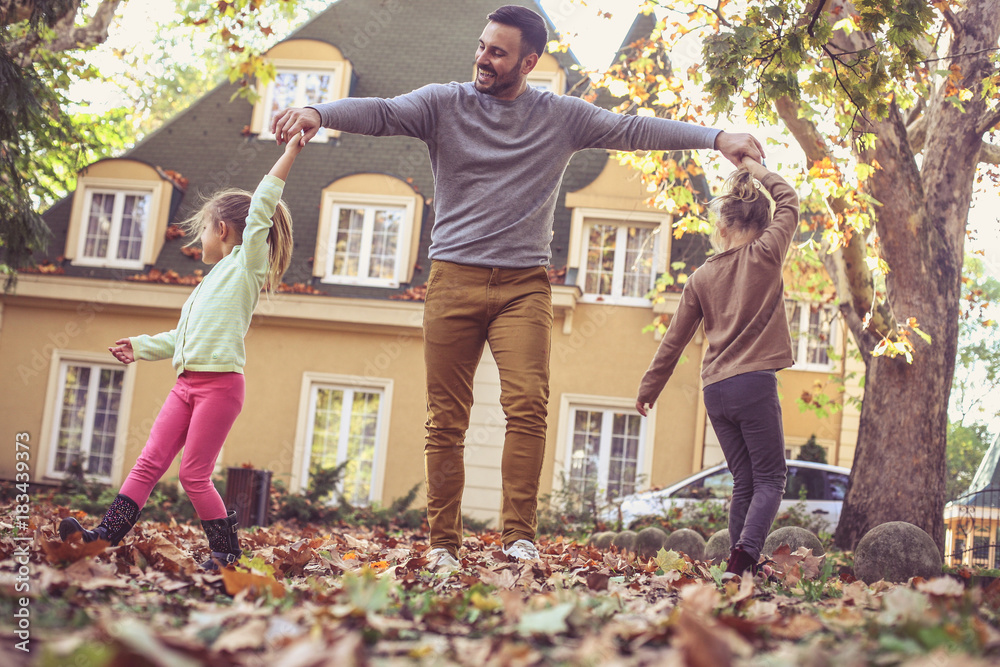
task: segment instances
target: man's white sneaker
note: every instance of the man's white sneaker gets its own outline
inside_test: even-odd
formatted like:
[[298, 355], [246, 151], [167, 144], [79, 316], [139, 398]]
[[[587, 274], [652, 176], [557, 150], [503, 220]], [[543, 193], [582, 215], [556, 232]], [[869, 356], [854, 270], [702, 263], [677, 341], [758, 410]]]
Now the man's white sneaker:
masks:
[[426, 556], [428, 559], [428, 569], [436, 573], [443, 574], [450, 574], [460, 567], [459, 561], [445, 548], [434, 548], [427, 552]]
[[502, 548], [502, 552], [508, 556], [520, 560], [530, 560], [539, 558], [539, 551], [533, 543], [524, 539], [519, 539], [509, 545]]

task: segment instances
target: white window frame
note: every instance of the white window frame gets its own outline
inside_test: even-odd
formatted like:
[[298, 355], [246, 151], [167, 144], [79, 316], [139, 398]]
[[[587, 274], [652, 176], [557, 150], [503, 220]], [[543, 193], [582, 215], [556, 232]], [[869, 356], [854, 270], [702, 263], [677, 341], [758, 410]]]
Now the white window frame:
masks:
[[[295, 74], [299, 76], [296, 95], [293, 101], [293, 107], [303, 107], [309, 104], [325, 103], [343, 98], [340, 93], [343, 89], [345, 70], [344, 63], [325, 63], [319, 67], [315, 61], [291, 61], [283, 60], [275, 63], [275, 79], [267, 83], [261, 98], [261, 115], [263, 122], [259, 135], [260, 140], [274, 139], [274, 134], [270, 131], [271, 115], [270, 111], [273, 99], [275, 83], [279, 74]], [[323, 99], [318, 102], [309, 102], [305, 99], [301, 75], [324, 74], [331, 77]], [[338, 136], [339, 132], [322, 127], [313, 138], [312, 142], [325, 143]]]
[[[624, 281], [625, 252], [619, 241], [626, 235], [628, 227], [643, 227], [653, 230], [653, 262], [649, 290], [653, 288], [658, 277], [665, 270], [666, 262], [665, 252], [670, 244], [662, 242], [665, 234], [669, 234], [669, 217], [664, 215], [639, 211], [628, 211], [597, 209], [574, 209], [573, 232], [579, 231], [576, 248], [577, 284], [582, 291], [581, 302], [643, 307], [650, 307], [652, 302], [649, 298], [620, 296]], [[618, 227], [618, 235], [616, 239], [615, 260], [611, 295], [600, 295], [586, 292], [587, 254], [590, 233], [596, 220], [614, 222]]]
[[[371, 195], [327, 192], [322, 210], [328, 212], [323, 223], [326, 227], [326, 243], [323, 249], [323, 273], [321, 283], [396, 288], [408, 277], [408, 264], [410, 256], [416, 205], [413, 197], [382, 195]], [[355, 276], [341, 276], [332, 274], [339, 221], [339, 213], [342, 208], [357, 208], [376, 209], [382, 207], [404, 209], [404, 218], [400, 226], [399, 235], [396, 246], [396, 258], [394, 275], [391, 279], [373, 278], [361, 275]], [[371, 258], [371, 249], [372, 225], [367, 219], [367, 214], [361, 245], [363, 251], [359, 273], [363, 267], [367, 269]]]
[[[835, 368], [835, 362], [827, 355], [828, 359], [826, 363], [811, 363], [803, 360], [808, 358], [810, 322], [814, 303], [808, 300], [801, 300], [787, 299], [786, 306], [791, 315], [797, 305], [799, 312], [799, 322], [792, 322], [789, 317], [789, 327], [794, 335], [792, 341], [795, 363], [790, 370], [817, 372], [830, 372]], [[836, 308], [826, 305], [818, 305], [818, 311], [826, 311], [830, 313], [827, 343], [825, 347], [836, 350], [838, 333]]]
[[[381, 393], [375, 448], [373, 458], [369, 502], [382, 500], [391, 418], [393, 379], [364, 377], [325, 373], [305, 372], [303, 378], [300, 392], [299, 409], [290, 486], [291, 490], [300, 493], [306, 491], [309, 481], [309, 471], [311, 460], [314, 399], [318, 388], [329, 388], [352, 392], [367, 391]], [[343, 439], [338, 446], [346, 446]], [[343, 462], [338, 453], [338, 464]]]
[[526, 79], [529, 86], [535, 87], [539, 84], [545, 85], [545, 89], [557, 95], [561, 95], [565, 94], [565, 77], [562, 71], [540, 71], [536, 69], [527, 75]]
[[[73, 265], [84, 266], [131, 269], [143, 269], [154, 226], [154, 217], [157, 211], [158, 199], [156, 190], [152, 188], [123, 187], [119, 185], [90, 183], [85, 186], [83, 210], [80, 222], [79, 238], [77, 242], [76, 257], [73, 261]], [[148, 196], [148, 216], [144, 226], [138, 259], [133, 260], [121, 259], [112, 256], [98, 257], [85, 255], [85, 251], [91, 210], [94, 194], [111, 194], [116, 197], [112, 214], [111, 229], [108, 234], [108, 254], [116, 253], [121, 237], [121, 230], [125, 197], [132, 195]]]
[[[560, 410], [557, 431], [557, 441], [553, 480], [553, 489], [561, 489], [563, 482], [568, 483], [571, 472], [574, 425], [574, 415], [577, 410], [602, 411], [608, 414], [617, 412], [631, 415], [635, 414], [635, 397], [624, 398], [576, 394], [563, 394], [560, 401]], [[636, 457], [637, 466], [635, 492], [641, 491], [644, 485], [649, 485], [652, 469], [654, 446], [653, 438], [656, 431], [656, 409], [655, 406], [641, 422], [639, 440], [639, 446]], [[602, 498], [606, 497], [608, 477], [610, 466], [610, 438], [607, 449], [602, 447], [602, 454], [598, 464], [598, 488]], [[607, 429], [609, 434], [614, 420], [606, 420], [608, 424], [602, 424], [602, 429]], [[605, 438], [602, 434], [602, 445]]]
[[[40, 442], [39, 461], [45, 463], [40, 475], [46, 479], [61, 480], [66, 478], [67, 472], [55, 470], [55, 462], [58, 451], [58, 442], [66, 369], [67, 365], [83, 365], [98, 369], [107, 368], [124, 372], [120, 399], [111, 472], [108, 476], [85, 474], [86, 478], [97, 482], [115, 485], [121, 484], [124, 480], [124, 456], [127, 439], [135, 377], [135, 365], [122, 366], [107, 362], [107, 354], [85, 351], [57, 350], [52, 351], [43, 415], [44, 436]], [[88, 407], [87, 428], [93, 429], [93, 404]]]

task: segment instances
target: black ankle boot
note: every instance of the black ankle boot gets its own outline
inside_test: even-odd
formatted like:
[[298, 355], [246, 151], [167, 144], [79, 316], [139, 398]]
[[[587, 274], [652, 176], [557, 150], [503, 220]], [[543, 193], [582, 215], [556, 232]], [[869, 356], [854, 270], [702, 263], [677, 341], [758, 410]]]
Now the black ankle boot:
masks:
[[219, 562], [226, 566], [235, 563], [242, 554], [237, 533], [237, 522], [235, 510], [229, 510], [227, 517], [201, 522], [206, 534], [211, 552], [211, 557], [200, 566], [204, 569], [213, 571], [219, 569]]
[[757, 574], [757, 561], [740, 547], [734, 547], [731, 551], [727, 564], [726, 574], [742, 576], [748, 569], [753, 576]]
[[82, 533], [83, 541], [87, 543], [100, 539], [108, 542], [113, 546], [118, 544], [134, 525], [138, 519], [140, 510], [136, 503], [129, 497], [119, 494], [110, 505], [99, 526], [92, 530], [85, 530], [76, 518], [69, 517], [62, 520], [59, 526], [60, 537], [64, 542], [73, 533], [78, 532]]

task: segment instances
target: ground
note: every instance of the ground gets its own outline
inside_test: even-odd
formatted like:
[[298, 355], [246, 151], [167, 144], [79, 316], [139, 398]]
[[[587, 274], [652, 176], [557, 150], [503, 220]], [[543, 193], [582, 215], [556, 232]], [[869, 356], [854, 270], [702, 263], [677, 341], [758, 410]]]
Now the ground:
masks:
[[[962, 573], [897, 585], [880, 582], [869, 586], [850, 577], [849, 555], [777, 554], [775, 583], [753, 580], [721, 584], [721, 568], [666, 552], [647, 562], [561, 538], [540, 540], [541, 560], [522, 564], [506, 561], [494, 532], [466, 537], [459, 571], [448, 576], [428, 572], [426, 532], [334, 526], [275, 525], [242, 534], [254, 557], [237, 570], [207, 575], [195, 563], [208, 555], [200, 526], [143, 521], [118, 547], [59, 542], [55, 527], [71, 510], [36, 502], [27, 532], [14, 530], [15, 505], [0, 508], [0, 665], [53, 665], [264, 665], [283, 667], [374, 665], [462, 665], [487, 666], [583, 665], [724, 667], [728, 665], [843, 665], [974, 666], [995, 664], [1000, 655], [1000, 583]], [[87, 526], [97, 519], [76, 513]]]

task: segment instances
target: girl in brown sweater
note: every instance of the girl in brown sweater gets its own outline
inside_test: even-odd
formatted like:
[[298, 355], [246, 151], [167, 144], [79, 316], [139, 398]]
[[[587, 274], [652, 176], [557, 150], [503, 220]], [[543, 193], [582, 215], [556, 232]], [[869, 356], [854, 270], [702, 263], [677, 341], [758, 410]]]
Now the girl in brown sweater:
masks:
[[[793, 365], [791, 339], [784, 304], [782, 266], [798, 222], [798, 199], [792, 187], [778, 175], [750, 158], [743, 158], [743, 166], [728, 179], [725, 192], [709, 205], [717, 220], [713, 241], [718, 251], [687, 280], [677, 310], [651, 364], [641, 382], [635, 407], [644, 417], [661, 392], [689, 341], [703, 321], [708, 345], [702, 368], [705, 406], [734, 479], [729, 525], [731, 549], [726, 572], [738, 576], [749, 570], [755, 574], [765, 538], [777, 512], [785, 487], [784, 439], [775, 371]], [[762, 188], [769, 192], [775, 208]]]

